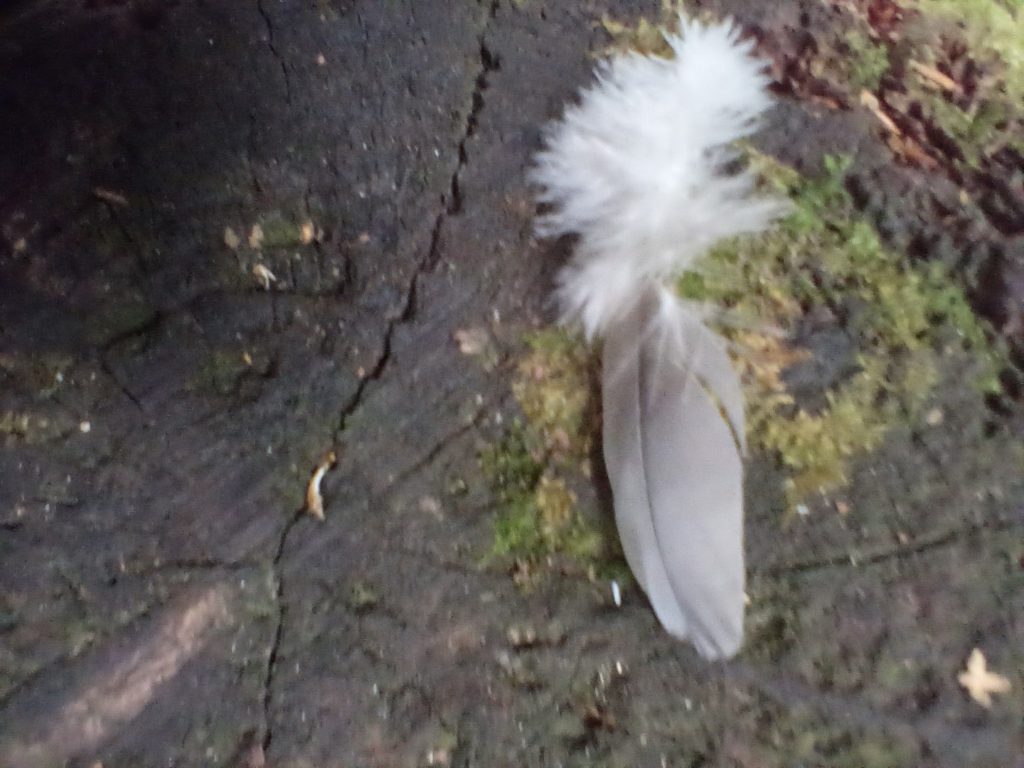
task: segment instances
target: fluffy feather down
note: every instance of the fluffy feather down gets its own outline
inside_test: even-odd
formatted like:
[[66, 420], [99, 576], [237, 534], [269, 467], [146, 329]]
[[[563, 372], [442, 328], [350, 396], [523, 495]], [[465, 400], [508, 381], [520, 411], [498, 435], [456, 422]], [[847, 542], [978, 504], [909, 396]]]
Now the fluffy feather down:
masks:
[[778, 201], [752, 196], [753, 180], [749, 173], [726, 175], [722, 167], [736, 156], [728, 144], [751, 133], [770, 102], [762, 62], [751, 56], [751, 43], [739, 41], [739, 33], [731, 23], [710, 26], [680, 18], [680, 35], [666, 37], [676, 55], [671, 60], [630, 53], [600, 64], [596, 81], [548, 132], [546, 147], [538, 156], [530, 178], [540, 187], [539, 200], [552, 206], [552, 211], [538, 220], [538, 233], [547, 237], [578, 232], [580, 239], [575, 258], [559, 277], [558, 299], [565, 318], [580, 319], [589, 338], [603, 333], [609, 322], [624, 314], [645, 285], [678, 273], [719, 239], [761, 230], [784, 209]]

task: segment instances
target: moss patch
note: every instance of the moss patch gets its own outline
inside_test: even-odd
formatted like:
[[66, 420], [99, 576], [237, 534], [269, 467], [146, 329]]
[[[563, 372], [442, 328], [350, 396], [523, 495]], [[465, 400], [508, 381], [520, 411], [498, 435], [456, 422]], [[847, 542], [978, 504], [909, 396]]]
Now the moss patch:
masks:
[[665, 39], [665, 34], [676, 34], [679, 29], [679, 17], [693, 18], [703, 22], [712, 22], [716, 19], [708, 12], [695, 12], [686, 0], [661, 0], [658, 19], [654, 22], [642, 17], [633, 23], [619, 21], [606, 15], [602, 17], [600, 25], [611, 39], [611, 44], [601, 52], [607, 54], [635, 52], [668, 58], [673, 56], [672, 48]]
[[[684, 296], [721, 305], [740, 319], [740, 326], [762, 330], [725, 331], [738, 346], [737, 363], [745, 379], [751, 444], [777, 456], [784, 470], [787, 496], [793, 509], [816, 493], [827, 494], [845, 485], [851, 460], [875, 450], [893, 425], [917, 419], [937, 378], [941, 356], [967, 349], [979, 361], [973, 374], [979, 389], [997, 389], [998, 358], [988, 345], [985, 332], [959, 288], [939, 265], [911, 265], [903, 255], [884, 247], [873, 227], [857, 213], [842, 183], [847, 163], [831, 157], [823, 179], [808, 180], [765, 156], [750, 155], [766, 186], [791, 197], [794, 211], [767, 235], [728, 241], [708, 255], [698, 269], [682, 277], [678, 287]], [[812, 370], [810, 392], [797, 391], [805, 361], [840, 357], [830, 378]], [[848, 343], [848, 354], [834, 340], [837, 336]], [[815, 348], [816, 338], [829, 340], [822, 349]]]
[[304, 244], [302, 229], [302, 225], [287, 218], [283, 214], [275, 213], [265, 217], [260, 223], [263, 234], [262, 248], [267, 249], [290, 248], [297, 247]]
[[954, 90], [937, 88], [926, 79], [907, 74], [904, 100], [901, 94], [886, 95], [887, 100], [902, 111], [909, 112], [911, 105], [917, 105], [923, 115], [952, 141], [960, 155], [952, 157], [953, 164], [969, 168], [985, 168], [1006, 149], [1024, 152], [1024, 20], [1024, 4], [994, 0], [919, 0], [918, 6], [922, 14], [908, 30], [908, 38], [917, 59], [951, 77], [958, 87]]
[[156, 311], [145, 299], [138, 295], [127, 295], [112, 300], [92, 313], [87, 320], [86, 335], [89, 342], [97, 346], [105, 346], [125, 338], [145, 332], [158, 318]]
[[491, 556], [509, 556], [534, 565], [546, 556], [559, 553], [588, 566], [593, 565], [606, 549], [602, 533], [581, 516], [570, 482], [576, 477], [590, 475], [589, 454], [596, 423], [590, 400], [590, 358], [583, 339], [559, 329], [546, 329], [527, 336], [527, 352], [517, 364], [512, 389], [525, 418], [513, 422], [501, 441], [485, 449], [480, 456], [481, 466], [490, 483], [499, 504]]
[[211, 351], [206, 357], [193, 379], [193, 386], [198, 390], [205, 391], [222, 396], [238, 395], [247, 399], [252, 397], [258, 392], [260, 380], [268, 376], [272, 370], [272, 361], [266, 353], [260, 350], [250, 350], [234, 348], [220, 348]]
[[31, 445], [38, 445], [65, 437], [73, 431], [74, 426], [69, 418], [62, 414], [48, 414], [36, 412], [16, 411], [1, 411], [0, 416], [0, 437], [8, 437], [14, 440]]
[[889, 68], [889, 57], [887, 47], [872, 38], [865, 29], [858, 27], [849, 31], [844, 39], [845, 55], [837, 58], [843, 81], [853, 93], [859, 93], [861, 89], [877, 90], [882, 78]]
[[966, 43], [974, 55], [994, 69], [993, 74], [999, 81], [1005, 94], [1018, 104], [1024, 99], [1024, 4], [1017, 0], [918, 0], [917, 5], [925, 16], [941, 20], [961, 29]]

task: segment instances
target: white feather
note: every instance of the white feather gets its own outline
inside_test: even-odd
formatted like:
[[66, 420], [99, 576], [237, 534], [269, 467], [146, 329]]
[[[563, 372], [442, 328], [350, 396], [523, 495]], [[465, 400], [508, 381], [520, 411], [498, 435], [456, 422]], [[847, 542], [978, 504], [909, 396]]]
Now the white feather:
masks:
[[538, 232], [546, 236], [579, 233], [577, 255], [560, 277], [558, 295], [565, 316], [581, 319], [588, 337], [601, 334], [609, 322], [625, 313], [645, 282], [661, 280], [685, 269], [719, 239], [761, 230], [785, 209], [778, 201], [752, 196], [753, 178], [749, 173], [723, 175], [722, 166], [735, 157], [729, 143], [752, 133], [769, 103], [763, 63], [750, 55], [751, 43], [740, 42], [737, 31], [730, 23], [710, 27], [682, 19], [680, 36], [668, 37], [676, 58], [666, 59], [630, 54], [601, 63], [596, 84], [583, 92], [579, 104], [567, 108], [562, 120], [549, 129], [545, 150], [538, 154], [531, 178], [540, 188], [539, 200], [554, 207], [538, 221]]
[[744, 579], [742, 504], [743, 399], [740, 385], [720, 339], [703, 325], [699, 314], [664, 286], [722, 238], [761, 231], [788, 208], [784, 201], [756, 196], [749, 172], [727, 174], [725, 166], [736, 157], [729, 144], [751, 133], [769, 103], [763, 67], [730, 23], [708, 26], [680, 19], [681, 34], [667, 38], [676, 56], [669, 60], [630, 54], [601, 65], [595, 83], [548, 133], [546, 147], [538, 156], [531, 178], [540, 188], [539, 199], [552, 207], [537, 223], [541, 235], [579, 234], [575, 256], [559, 275], [557, 292], [564, 320], [580, 320], [588, 337], [604, 337], [603, 403], [605, 460], [613, 491], [616, 519], [626, 558], [664, 627], [674, 636], [690, 639], [705, 658], [731, 657], [741, 647]]

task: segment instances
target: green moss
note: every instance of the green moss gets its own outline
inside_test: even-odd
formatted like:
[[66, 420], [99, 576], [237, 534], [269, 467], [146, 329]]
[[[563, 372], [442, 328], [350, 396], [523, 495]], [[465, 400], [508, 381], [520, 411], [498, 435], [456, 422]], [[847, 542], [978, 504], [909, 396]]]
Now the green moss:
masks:
[[582, 458], [589, 454], [590, 438], [595, 426], [589, 417], [589, 353], [586, 345], [580, 337], [556, 328], [538, 331], [527, 337], [528, 353], [519, 362], [512, 390], [529, 424], [542, 442], [545, 450], [567, 458]]
[[797, 641], [803, 631], [800, 608], [806, 601], [796, 584], [785, 579], [764, 580], [754, 576], [748, 583], [746, 591], [750, 602], [745, 621], [747, 637], [746, 646], [748, 653], [755, 657], [775, 662], [781, 659]]
[[302, 244], [302, 225], [279, 215], [271, 215], [260, 222], [263, 233], [262, 248], [267, 249], [296, 247]]
[[350, 585], [346, 598], [346, 606], [354, 613], [366, 613], [374, 609], [377, 605], [379, 601], [379, 596], [376, 589], [366, 581], [358, 580]]
[[74, 362], [70, 355], [49, 352], [37, 353], [8, 352], [0, 354], [0, 369], [25, 389], [45, 398], [53, 395], [65, 380]]
[[525, 427], [521, 421], [517, 420], [510, 426], [501, 442], [487, 447], [481, 454], [480, 459], [481, 467], [495, 492], [498, 501], [504, 504], [531, 492], [538, 482], [544, 467], [544, 453], [535, 433]]
[[968, 94], [939, 92], [918, 78], [909, 77], [907, 83], [909, 94], [922, 107], [927, 118], [951, 137], [963, 154], [962, 162], [975, 169], [1005, 146], [1024, 152], [1024, 36], [1024, 6], [1020, 2], [993, 0], [919, 0], [920, 16], [909, 31], [916, 57], [931, 65], [955, 65], [949, 58], [948, 50], [957, 48], [955, 41], [964, 46], [976, 70]]
[[919, 87], [913, 87], [912, 91], [934, 122], [955, 141], [969, 166], [975, 167], [989, 154], [1001, 147], [1008, 145], [1024, 152], [1024, 138], [1019, 107], [1000, 95], [985, 95], [968, 105], [961, 106], [942, 94]]
[[[904, 256], [885, 247], [871, 225], [857, 214], [843, 184], [847, 162], [830, 157], [823, 178], [807, 180], [768, 158], [751, 153], [751, 160], [766, 186], [791, 197], [793, 212], [768, 234], [734, 240], [714, 250], [695, 271], [679, 280], [681, 295], [722, 305], [753, 327], [781, 329], [783, 334], [752, 331], [726, 331], [744, 352], [736, 359], [746, 381], [751, 444], [777, 456], [786, 474], [786, 490], [792, 508], [816, 493], [832, 492], [847, 483], [850, 462], [878, 447], [893, 424], [917, 417], [937, 379], [940, 358], [951, 345], [966, 349], [978, 359], [978, 387], [995, 388], [999, 361], [987, 344], [985, 332], [957, 285], [939, 264], [912, 266]], [[790, 373], [813, 353], [797, 344], [798, 326], [808, 317], [821, 317], [821, 324], [850, 338], [857, 352], [849, 374], [825, 386], [817, 409], [799, 402], [786, 383]]]
[[156, 312], [142, 296], [125, 296], [113, 300], [100, 307], [88, 317], [86, 325], [86, 335], [89, 342], [97, 346], [104, 346], [142, 332], [154, 322], [157, 316]]
[[238, 348], [214, 349], [204, 360], [194, 378], [193, 382], [196, 388], [222, 396], [229, 396], [237, 394], [251, 396], [257, 384], [258, 379], [268, 375], [272, 366], [271, 360], [265, 353], [258, 351], [249, 352]]
[[993, 67], [1007, 96], [1018, 104], [1024, 99], [1024, 5], [1018, 0], [918, 0], [918, 7], [927, 16], [944, 19], [962, 29], [966, 41], [972, 54]]
[[[736, 724], [737, 742], [745, 746], [743, 765], [755, 765], [767, 768], [790, 768], [794, 766], [827, 766], [831, 768], [902, 768], [921, 764], [921, 746], [913, 735], [898, 727], [889, 729], [883, 720], [868, 724], [843, 722], [794, 697], [783, 703], [755, 690], [746, 690], [743, 695], [743, 700], [719, 715], [728, 717]], [[698, 762], [693, 765], [719, 764], [723, 761], [713, 759]], [[715, 753], [715, 747], [709, 744], [711, 755]]]
[[889, 56], [887, 47], [874, 40], [862, 29], [856, 28], [849, 31], [843, 41], [847, 54], [837, 59], [841, 64], [841, 81], [846, 84], [853, 94], [857, 94], [863, 89], [874, 91], [878, 89], [881, 79], [889, 68]]
[[599, 556], [604, 544], [599, 533], [586, 524], [578, 512], [575, 496], [558, 473], [557, 463], [545, 449], [542, 438], [532, 425], [517, 421], [510, 428], [501, 442], [484, 450], [481, 455], [481, 466], [490, 483], [499, 504], [491, 555], [508, 556], [534, 561], [546, 555], [558, 553], [589, 563]]
[[559, 329], [547, 329], [530, 334], [526, 340], [527, 351], [517, 364], [512, 389], [525, 418], [512, 423], [500, 442], [485, 449], [479, 459], [499, 505], [491, 556], [511, 556], [534, 564], [547, 555], [559, 553], [591, 567], [607, 549], [603, 534], [582, 517], [568, 481], [574, 476], [589, 474], [590, 445], [597, 426], [590, 400], [590, 357], [583, 339]]
[[665, 57], [672, 56], [672, 50], [665, 39], [665, 33], [675, 33], [678, 29], [678, 21], [680, 14], [690, 16], [686, 0], [662, 0], [658, 20], [654, 23], [643, 17], [632, 24], [617, 21], [606, 15], [602, 17], [601, 25], [613, 42], [604, 53], [634, 52]]
[[228, 350], [216, 350], [207, 356], [196, 377], [196, 382], [201, 388], [209, 390], [220, 395], [229, 395], [234, 391], [239, 380], [246, 370], [247, 366], [242, 356], [238, 351]]
[[49, 414], [24, 411], [2, 411], [0, 415], [0, 436], [5, 436], [30, 445], [39, 445], [65, 437], [74, 430], [74, 425], [68, 416], [62, 413]]

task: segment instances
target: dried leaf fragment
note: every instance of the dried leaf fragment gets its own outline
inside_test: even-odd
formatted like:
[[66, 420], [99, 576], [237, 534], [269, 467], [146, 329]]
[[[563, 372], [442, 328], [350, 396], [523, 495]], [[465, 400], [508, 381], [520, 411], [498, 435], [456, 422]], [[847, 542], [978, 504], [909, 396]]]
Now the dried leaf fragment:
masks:
[[314, 224], [311, 220], [307, 220], [303, 222], [300, 228], [300, 242], [304, 245], [310, 244], [316, 238], [316, 229]]
[[251, 249], [260, 249], [262, 246], [264, 238], [264, 233], [260, 224], [254, 224], [251, 229], [248, 238], [248, 244]]
[[309, 514], [319, 520], [324, 520], [323, 499], [320, 488], [323, 477], [327, 471], [335, 465], [337, 459], [335, 452], [331, 451], [324, 458], [314, 471], [307, 486], [306, 499], [306, 509]]
[[925, 82], [945, 91], [958, 94], [962, 92], [961, 86], [953, 79], [937, 69], [914, 60], [910, 60], [909, 65]]
[[478, 355], [484, 352], [488, 346], [489, 336], [487, 330], [483, 328], [457, 329], [453, 334], [453, 338], [457, 343], [462, 354], [472, 356]]
[[266, 266], [261, 263], [255, 263], [252, 269], [253, 274], [260, 280], [265, 290], [270, 290], [270, 284], [277, 281], [276, 276]]
[[96, 187], [93, 192], [96, 198], [105, 202], [123, 207], [129, 207], [129, 200], [122, 194], [115, 191], [100, 187]]
[[990, 708], [992, 704], [992, 694], [1000, 694], [1009, 692], [1011, 688], [1010, 682], [1006, 677], [987, 670], [987, 662], [981, 650], [976, 647], [972, 652], [967, 662], [965, 671], [959, 674], [958, 679], [960, 685], [966, 689], [971, 698], [986, 709]]
[[226, 247], [232, 250], [237, 250], [241, 242], [239, 235], [230, 227], [225, 227], [223, 235], [223, 241]]
[[884, 112], [878, 99], [873, 93], [865, 89], [860, 92], [860, 104], [872, 112], [888, 131], [896, 135], [903, 135], [894, 121]]
[[939, 166], [938, 162], [916, 141], [907, 136], [895, 135], [889, 135], [887, 142], [890, 148], [896, 155], [910, 163], [915, 164], [927, 170], [936, 170]]

